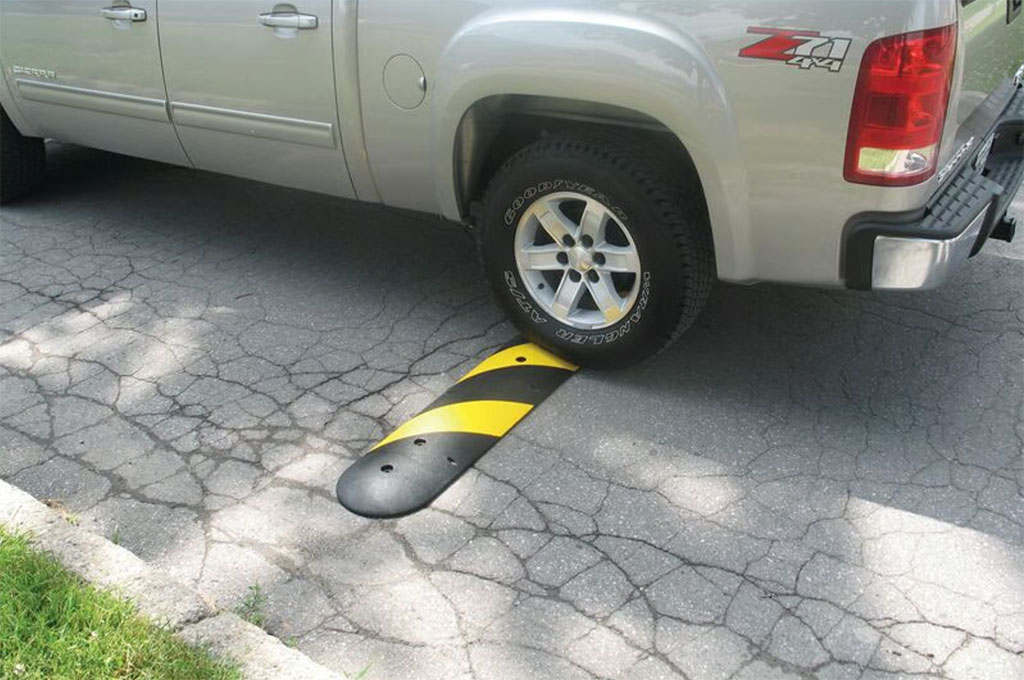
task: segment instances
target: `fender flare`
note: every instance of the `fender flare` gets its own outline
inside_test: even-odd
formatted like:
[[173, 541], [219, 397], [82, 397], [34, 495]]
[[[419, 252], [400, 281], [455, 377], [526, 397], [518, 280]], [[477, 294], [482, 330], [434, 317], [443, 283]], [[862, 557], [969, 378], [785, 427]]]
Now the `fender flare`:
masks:
[[744, 278], [752, 265], [746, 170], [738, 143], [737, 124], [723, 86], [701, 47], [686, 35], [653, 21], [617, 13], [588, 10], [532, 10], [497, 10], [477, 16], [452, 37], [439, 57], [437, 72], [446, 76], [438, 81], [432, 97], [431, 147], [438, 204], [447, 219], [461, 219], [456, 187], [455, 144], [461, 120], [474, 104], [491, 96], [512, 94], [563, 97], [612, 105], [639, 112], [659, 122], [678, 137], [691, 156], [702, 183], [709, 210], [719, 275], [731, 279]]

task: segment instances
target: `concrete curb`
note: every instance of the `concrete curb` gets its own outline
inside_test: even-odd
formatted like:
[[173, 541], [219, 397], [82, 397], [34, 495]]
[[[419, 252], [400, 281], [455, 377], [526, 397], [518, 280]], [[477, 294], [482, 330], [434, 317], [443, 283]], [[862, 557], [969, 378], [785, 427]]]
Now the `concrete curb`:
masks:
[[141, 613], [156, 623], [169, 627], [190, 643], [208, 645], [214, 654], [235, 660], [240, 666], [244, 677], [250, 680], [264, 680], [290, 678], [305, 680], [342, 680], [340, 676], [314, 662], [302, 653], [285, 645], [279, 640], [233, 614], [217, 612], [199, 592], [146, 563], [132, 553], [102, 537], [70, 525], [56, 512], [26, 493], [0, 480], [0, 524], [9, 530], [29, 533], [33, 546], [52, 555], [66, 568], [94, 585], [121, 595], [135, 603]]

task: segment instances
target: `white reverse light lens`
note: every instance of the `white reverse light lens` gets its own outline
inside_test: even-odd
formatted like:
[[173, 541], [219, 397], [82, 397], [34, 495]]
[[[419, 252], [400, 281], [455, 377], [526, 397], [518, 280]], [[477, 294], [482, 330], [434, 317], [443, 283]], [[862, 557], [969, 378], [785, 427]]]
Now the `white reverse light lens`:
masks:
[[893, 177], [909, 177], [930, 172], [934, 168], [936, 160], [937, 144], [933, 144], [926, 147], [915, 149], [885, 149], [870, 147], [861, 147], [858, 162], [858, 171], [862, 173], [882, 175]]

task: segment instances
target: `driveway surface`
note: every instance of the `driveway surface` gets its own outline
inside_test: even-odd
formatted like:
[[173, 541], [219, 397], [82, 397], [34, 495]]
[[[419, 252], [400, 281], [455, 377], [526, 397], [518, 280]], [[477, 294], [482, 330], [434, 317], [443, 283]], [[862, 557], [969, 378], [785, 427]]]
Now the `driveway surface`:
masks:
[[991, 243], [948, 287], [930, 294], [888, 295], [773, 287], [719, 287], [699, 324], [672, 350], [628, 372], [579, 372], [426, 511], [398, 521], [373, 522], [350, 515], [333, 500], [333, 482], [367, 445], [424, 406], [474, 362], [515, 336], [487, 297], [468, 237], [449, 225], [378, 208], [66, 146], [51, 145], [50, 184], [38, 197], [3, 210], [0, 261], [0, 476], [42, 499], [57, 499], [82, 522], [198, 587], [225, 609], [234, 609], [255, 584], [266, 594], [266, 628], [331, 668], [373, 679], [663, 678], [768, 680], [788, 678], [931, 678], [1018, 680], [1024, 676], [1024, 247]]

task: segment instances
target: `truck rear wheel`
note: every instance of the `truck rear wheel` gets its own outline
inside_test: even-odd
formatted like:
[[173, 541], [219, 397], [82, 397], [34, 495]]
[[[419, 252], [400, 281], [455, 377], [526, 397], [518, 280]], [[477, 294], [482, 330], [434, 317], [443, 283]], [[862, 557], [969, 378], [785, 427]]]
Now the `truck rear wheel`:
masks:
[[45, 165], [45, 149], [43, 139], [22, 136], [14, 126], [4, 110], [0, 107], [0, 204], [8, 203], [30, 192], [42, 182]]
[[680, 168], [668, 168], [645, 150], [612, 141], [558, 138], [540, 140], [515, 154], [496, 174], [485, 195], [479, 230], [479, 245], [489, 281], [500, 303], [527, 338], [583, 365], [610, 367], [628, 365], [660, 351], [693, 323], [704, 305], [715, 277], [712, 247], [699, 182]]

